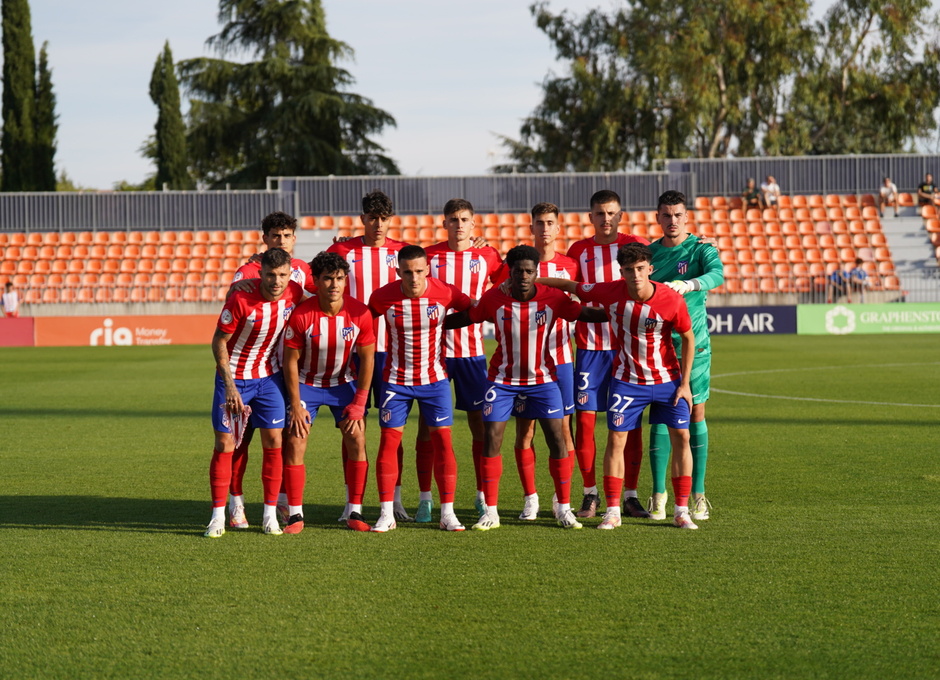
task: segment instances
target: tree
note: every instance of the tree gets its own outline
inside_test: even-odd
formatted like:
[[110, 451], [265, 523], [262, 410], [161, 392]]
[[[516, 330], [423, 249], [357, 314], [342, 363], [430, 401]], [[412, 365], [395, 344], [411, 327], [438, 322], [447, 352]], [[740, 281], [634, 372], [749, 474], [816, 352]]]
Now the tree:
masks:
[[0, 144], [0, 159], [3, 169], [1, 191], [26, 191], [34, 189], [34, 157], [35, 52], [33, 44], [28, 0], [2, 0], [3, 63], [3, 87], [2, 106], [3, 132]]
[[180, 93], [171, 50], [167, 40], [163, 51], [157, 58], [150, 83], [150, 97], [159, 110], [155, 130], [153, 154], [157, 168], [154, 182], [157, 190], [166, 186], [171, 189], [190, 189], [193, 185], [187, 167], [186, 133], [180, 108]]
[[35, 110], [34, 189], [41, 191], [56, 191], [57, 181], [54, 166], [54, 158], [56, 150], [57, 117], [55, 111], [56, 98], [53, 91], [47, 53], [48, 43], [44, 43], [40, 51], [36, 89]]
[[[304, 175], [398, 173], [396, 165], [370, 137], [395, 122], [390, 114], [373, 106], [370, 100], [344, 90], [354, 82], [350, 73], [333, 65], [337, 60], [350, 57], [353, 51], [344, 43], [331, 39], [326, 30], [324, 13], [319, 0], [220, 0], [219, 19], [224, 28], [207, 42], [216, 49], [220, 57], [187, 60], [180, 63], [181, 79], [190, 97], [188, 140], [193, 170], [197, 178], [217, 186], [226, 184], [258, 186], [270, 175]], [[241, 64], [224, 58], [240, 51], [253, 60]]]

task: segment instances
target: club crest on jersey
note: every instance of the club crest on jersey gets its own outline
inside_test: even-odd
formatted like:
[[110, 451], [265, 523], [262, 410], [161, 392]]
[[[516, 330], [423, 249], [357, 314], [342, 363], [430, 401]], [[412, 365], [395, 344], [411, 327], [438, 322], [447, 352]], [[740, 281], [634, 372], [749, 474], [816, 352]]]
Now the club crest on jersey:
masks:
[[622, 425], [624, 421], [624, 416], [619, 413], [613, 416], [612, 421], [613, 426], [618, 427]]
[[689, 261], [678, 261], [676, 269], [679, 274], [686, 274], [688, 270], [689, 265]]
[[653, 318], [649, 318], [644, 319], [644, 325], [647, 330], [651, 330], [657, 327], [659, 323], [659, 319]]
[[468, 266], [471, 273], [479, 273], [481, 267], [481, 263], [480, 259], [471, 259]]
[[385, 260], [387, 266], [393, 268], [397, 268], [397, 257], [395, 253], [390, 253], [386, 255]]
[[547, 315], [545, 310], [541, 310], [536, 312], [535, 317], [535, 322], [537, 326], [545, 326], [547, 319]]
[[303, 279], [305, 278], [303, 272], [299, 269], [293, 269], [291, 274], [290, 279], [298, 283], [302, 283]]
[[342, 336], [344, 341], [347, 342], [351, 341], [353, 339], [354, 331], [354, 327], [351, 326], [342, 328]]
[[285, 320], [289, 319], [294, 308], [293, 305], [286, 307], [283, 313], [283, 316], [284, 320]]
[[429, 305], [426, 311], [428, 319], [435, 319], [439, 317], [440, 307], [437, 303], [432, 303], [434, 304]]
[[391, 420], [392, 414], [391, 410], [383, 408], [380, 411], [380, 417], [382, 421], [387, 423]]
[[585, 392], [579, 392], [577, 396], [577, 401], [579, 405], [585, 405], [588, 401], [588, 394]]

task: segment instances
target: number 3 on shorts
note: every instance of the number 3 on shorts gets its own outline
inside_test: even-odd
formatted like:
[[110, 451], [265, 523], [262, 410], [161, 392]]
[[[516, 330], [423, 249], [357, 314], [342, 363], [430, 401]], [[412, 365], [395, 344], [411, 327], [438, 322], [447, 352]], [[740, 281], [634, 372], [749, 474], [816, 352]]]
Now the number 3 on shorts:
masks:
[[578, 386], [578, 390], [583, 391], [588, 389], [590, 385], [590, 381], [589, 380], [590, 376], [590, 372], [578, 372], [581, 377], [581, 381]]

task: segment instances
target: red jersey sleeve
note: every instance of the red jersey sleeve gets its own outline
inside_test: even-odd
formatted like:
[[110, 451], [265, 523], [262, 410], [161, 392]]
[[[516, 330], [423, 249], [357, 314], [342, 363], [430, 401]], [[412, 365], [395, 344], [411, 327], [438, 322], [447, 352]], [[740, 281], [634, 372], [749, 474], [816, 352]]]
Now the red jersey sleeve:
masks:
[[487, 247], [482, 253], [487, 262], [490, 272], [489, 279], [493, 285], [495, 285], [508, 277], [508, 270], [498, 252], [495, 248]]
[[304, 273], [305, 277], [304, 289], [310, 293], [315, 295], [316, 287], [313, 278], [312, 272], [307, 262], [300, 260], [295, 260], [296, 266]]
[[682, 296], [677, 293], [673, 293], [676, 295], [676, 313], [673, 322], [673, 327], [675, 331], [682, 333], [692, 328], [691, 321], [686, 302]]
[[460, 291], [460, 289], [451, 284], [445, 284], [447, 287], [451, 295], [451, 299], [447, 305], [450, 308], [459, 312], [468, 309], [472, 306], [473, 302], [472, 298]]
[[372, 315], [368, 308], [362, 305], [354, 314], [353, 320], [360, 330], [357, 340], [356, 345], [360, 347], [370, 345], [376, 343], [375, 323]]
[[245, 294], [241, 291], [236, 291], [225, 303], [221, 312], [217, 325], [218, 329], [227, 334], [233, 333], [237, 328], [241, 319], [245, 314], [245, 304], [244, 306]]
[[303, 339], [306, 328], [308, 324], [306, 311], [303, 307], [299, 307], [291, 316], [288, 322], [288, 326], [284, 334], [284, 346], [294, 349], [302, 349], [304, 345]]
[[494, 308], [499, 305], [495, 302], [499, 292], [497, 288], [493, 288], [484, 293], [480, 300], [469, 308], [469, 317], [473, 323], [480, 323], [484, 321], [492, 320]]
[[237, 269], [233, 277], [233, 283], [245, 279], [260, 278], [260, 264], [255, 262], [250, 262], [243, 265]]
[[563, 292], [557, 289], [551, 289], [551, 300], [549, 304], [554, 308], [558, 316], [568, 321], [576, 321], [582, 310], [583, 305], [578, 302], [573, 300]]

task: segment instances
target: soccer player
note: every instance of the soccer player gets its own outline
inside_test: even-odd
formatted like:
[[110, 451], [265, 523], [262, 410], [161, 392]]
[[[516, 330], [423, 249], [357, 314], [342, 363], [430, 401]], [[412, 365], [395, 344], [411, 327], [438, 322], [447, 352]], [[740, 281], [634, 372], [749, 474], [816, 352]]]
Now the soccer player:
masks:
[[[346, 295], [367, 305], [372, 294], [381, 287], [397, 280], [398, 252], [408, 244], [387, 238], [391, 220], [395, 213], [391, 199], [382, 191], [375, 191], [364, 196], [361, 201], [362, 211], [360, 219], [364, 229], [364, 235], [335, 243], [326, 251], [336, 253], [346, 260], [350, 267], [346, 290]], [[378, 317], [375, 331], [376, 335], [375, 368], [371, 386], [373, 398], [378, 402], [382, 389], [382, 378], [387, 350], [386, 320]], [[403, 454], [398, 451], [399, 475], [395, 485], [394, 514], [401, 522], [411, 520], [401, 500], [401, 482], [400, 473]], [[349, 511], [348, 503], [339, 521], [345, 521]], [[348, 452], [344, 451], [343, 458], [345, 468]], [[367, 407], [371, 404], [371, 400], [367, 400]]]
[[[598, 529], [613, 529], [621, 525], [620, 497], [625, 470], [623, 450], [628, 431], [638, 428], [645, 406], [650, 405], [650, 422], [667, 426], [673, 450], [672, 479], [675, 497], [674, 525], [684, 529], [697, 529], [689, 514], [688, 501], [691, 490], [691, 473], [692, 463], [688, 427], [691, 405], [690, 377], [695, 343], [691, 320], [682, 297], [665, 284], [655, 284], [650, 280], [652, 253], [648, 247], [641, 244], [627, 244], [618, 251], [617, 259], [623, 280], [594, 284], [580, 284], [560, 279], [547, 279], [544, 283], [575, 293], [582, 301], [600, 304], [608, 311], [619, 349], [614, 365], [607, 408], [608, 438], [604, 461], [604, 488], [607, 510]], [[677, 358], [672, 341], [673, 331], [681, 337], [682, 359]]]
[[[297, 221], [294, 217], [281, 211], [275, 211], [264, 217], [261, 223], [262, 241], [267, 249], [280, 248], [292, 256], [296, 242]], [[247, 467], [249, 447], [253, 437], [254, 428], [249, 423], [241, 442], [233, 454], [233, 469], [229, 505], [233, 513], [231, 525], [236, 528], [248, 528], [247, 520], [242, 516], [238, 516], [233, 509], [244, 507], [243, 486], [243, 478]], [[314, 290], [309, 265], [302, 260], [291, 257], [291, 279], [311, 294]], [[234, 273], [233, 284], [242, 280], [258, 279], [261, 271], [261, 254], [255, 254]], [[287, 519], [287, 501], [285, 493], [279, 495], [278, 507], [283, 520]]]
[[454, 286], [429, 277], [428, 256], [420, 246], [406, 246], [398, 252], [398, 274], [401, 280], [387, 284], [373, 293], [368, 305], [374, 316], [384, 318], [388, 331], [388, 352], [384, 368], [383, 390], [378, 402], [381, 431], [376, 467], [380, 504], [380, 517], [371, 530], [384, 533], [397, 527], [393, 507], [396, 478], [400, 475], [396, 453], [401, 444], [404, 426], [415, 399], [429, 428], [434, 458], [434, 473], [440, 496], [441, 511], [440, 528], [449, 531], [464, 531], [453, 510], [457, 471], [450, 430], [453, 420], [451, 392], [443, 360], [442, 342], [444, 317], [447, 309], [462, 311], [472, 306], [472, 299]]
[[[490, 283], [496, 281], [502, 270], [502, 260], [498, 250], [489, 246], [476, 247], [473, 240], [474, 212], [472, 204], [464, 199], [456, 198], [448, 201], [443, 208], [443, 225], [447, 232], [448, 240], [426, 248], [431, 276], [453, 285], [473, 299], [478, 300]], [[472, 454], [477, 485], [476, 509], [482, 514], [483, 498], [480, 463], [483, 450], [483, 420], [482, 413], [487, 373], [481, 325], [474, 324], [464, 328], [445, 331], [444, 346], [447, 374], [454, 383], [455, 408], [465, 411], [472, 439]], [[420, 498], [415, 522], [430, 522], [432, 505], [431, 488], [431, 475], [433, 468], [432, 448], [426, 423], [422, 419], [419, 424], [419, 433], [416, 446]]]
[[447, 322], [448, 327], [457, 327], [467, 323], [494, 322], [496, 329], [497, 348], [490, 362], [484, 410], [484, 457], [482, 462], [486, 512], [472, 528], [483, 531], [499, 527], [498, 503], [499, 485], [502, 469], [501, 446], [507, 420], [514, 409], [527, 419], [538, 419], [545, 434], [550, 456], [549, 467], [557, 497], [556, 519], [562, 528], [577, 529], [582, 527], [570, 509], [570, 484], [573, 462], [565, 445], [563, 420], [564, 402], [553, 373], [554, 367], [547, 351], [549, 338], [555, 330], [557, 320], [608, 321], [605, 310], [584, 308], [561, 292], [535, 285], [539, 267], [539, 253], [533, 246], [520, 245], [507, 252], [506, 264], [509, 269], [509, 293], [498, 287], [490, 290], [465, 315], [456, 315]]
[[[555, 250], [555, 242], [560, 233], [559, 208], [552, 203], [539, 203], [531, 209], [531, 228], [534, 246], [539, 255], [538, 276], [542, 277], [576, 279], [578, 274], [577, 262]], [[558, 317], [554, 329], [547, 337], [547, 353], [555, 367], [555, 377], [562, 395], [564, 407], [563, 431], [566, 451], [573, 462], [575, 453], [570, 424], [571, 416], [574, 412], [574, 380], [573, 361], [570, 340], [570, 322]], [[517, 416], [514, 449], [518, 472], [524, 493], [524, 506], [519, 518], [523, 520], [536, 520], [539, 512], [539, 501], [535, 481], [536, 455], [532, 444], [535, 432], [535, 420]]]
[[[584, 497], [577, 517], [594, 517], [599, 506], [599, 495], [596, 483], [595, 465], [596, 453], [594, 433], [597, 412], [606, 409], [611, 369], [616, 352], [613, 345], [611, 327], [605, 324], [576, 324], [576, 429], [575, 446], [584, 486]], [[620, 196], [613, 191], [601, 189], [591, 197], [590, 219], [595, 229], [595, 236], [573, 243], [566, 254], [578, 263], [579, 270], [578, 281], [589, 284], [613, 281], [620, 277], [616, 261], [619, 247], [628, 243], [649, 243], [645, 239], [617, 231], [622, 214]], [[632, 494], [625, 505], [627, 512], [633, 517], [645, 517], [649, 516], [636, 497], [636, 489], [642, 458], [642, 433], [639, 427], [626, 438], [629, 460], [626, 481], [627, 494]]]
[[[262, 475], [264, 494], [263, 530], [265, 534], [278, 535], [282, 533], [276, 517], [276, 504], [282, 476], [282, 430], [286, 416], [283, 387], [277, 350], [284, 330], [294, 308], [303, 298], [303, 289], [291, 279], [291, 257], [284, 249], [271, 248], [262, 255], [261, 276], [253, 291], [235, 291], [224, 304], [212, 342], [217, 371], [212, 412], [215, 443], [210, 471], [213, 511], [205, 536], [215, 539], [224, 534], [225, 504], [232, 475], [232, 455], [237, 443], [232, 433], [250, 415], [252, 421], [261, 431], [263, 452]], [[238, 506], [232, 514], [244, 516], [244, 506]]]
[[[692, 323], [695, 340], [694, 359], [689, 377], [692, 393], [691, 422], [689, 426], [692, 460], [692, 520], [705, 520], [709, 518], [709, 503], [705, 496], [705, 476], [708, 453], [708, 430], [705, 418], [705, 406], [709, 397], [711, 352], [706, 305], [708, 292], [724, 282], [723, 269], [718, 250], [688, 231], [688, 213], [686, 195], [677, 191], [667, 191], [658, 198], [657, 220], [665, 236], [651, 244], [653, 270], [650, 277], [653, 281], [664, 283], [684, 297]], [[653, 480], [653, 493], [649, 502], [649, 511], [653, 519], [666, 519], [666, 466], [669, 456], [669, 434], [665, 425], [655, 424], [650, 427], [650, 462]], [[673, 344], [680, 362], [683, 356], [681, 335], [673, 332]]]
[[[373, 371], [375, 340], [373, 318], [367, 307], [355, 299], [344, 296], [349, 264], [336, 253], [321, 252], [310, 263], [316, 294], [296, 307], [285, 332], [283, 372], [290, 409], [288, 434], [284, 443], [284, 476], [289, 507], [289, 519], [283, 531], [290, 534], [300, 533], [304, 527], [302, 505], [306, 473], [304, 459], [309, 431], [320, 406], [329, 406], [336, 425], [341, 429], [343, 442], [348, 458], [344, 471], [349, 497], [350, 509], [346, 523], [352, 530], [369, 531], [369, 526], [362, 518], [362, 502], [368, 470], [363, 423], [366, 402]], [[358, 355], [360, 388], [355, 381], [351, 359], [354, 352]]]

